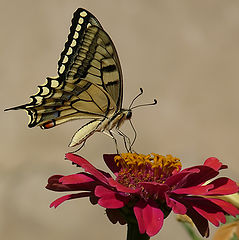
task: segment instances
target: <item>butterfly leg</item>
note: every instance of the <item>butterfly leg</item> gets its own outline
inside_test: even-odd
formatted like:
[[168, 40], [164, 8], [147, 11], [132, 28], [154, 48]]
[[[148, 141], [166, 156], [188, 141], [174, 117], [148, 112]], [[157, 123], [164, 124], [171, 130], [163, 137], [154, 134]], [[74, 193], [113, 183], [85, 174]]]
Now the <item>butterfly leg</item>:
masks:
[[[118, 134], [123, 137], [125, 147], [127, 152], [131, 152], [131, 145], [132, 147], [131, 143], [130, 138], [124, 133], [120, 130], [118, 126], [116, 128]], [[127, 146], [127, 142], [128, 140], [128, 144]]]
[[132, 147], [134, 144], [136, 140], [137, 136], [137, 132], [133, 124], [131, 118], [129, 121], [134, 133], [134, 138], [131, 144], [130, 145], [130, 149], [132, 152]]
[[[104, 133], [108, 136], [109, 136], [114, 140], [116, 148], [117, 154], [119, 154], [118, 146], [117, 141], [117, 140], [114, 136], [112, 132], [112, 131], [109, 130], [107, 134], [107, 132], [102, 132]], [[109, 134], [108, 135], [108, 133], [109, 133]]]

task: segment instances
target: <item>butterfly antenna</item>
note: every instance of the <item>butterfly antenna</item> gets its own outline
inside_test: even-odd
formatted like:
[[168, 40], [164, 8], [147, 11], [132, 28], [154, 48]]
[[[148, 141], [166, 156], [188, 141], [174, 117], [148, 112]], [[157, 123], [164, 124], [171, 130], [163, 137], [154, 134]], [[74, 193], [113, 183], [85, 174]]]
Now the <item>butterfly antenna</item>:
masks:
[[131, 108], [131, 107], [136, 99], [143, 94], [143, 90], [144, 89], [140, 88], [140, 93], [134, 97], [134, 98], [131, 103], [129, 107], [130, 110]]
[[131, 118], [129, 121], [132, 128], [134, 132], [134, 138], [132, 142], [132, 144], [131, 142], [129, 149], [131, 153], [132, 151], [132, 147], [135, 142], [137, 137], [137, 133], [135, 128], [131, 120]]
[[139, 107], [145, 106], [149, 106], [156, 105], [157, 104], [157, 100], [155, 98], [153, 103], [151, 103], [143, 104], [132, 107], [131, 110]]

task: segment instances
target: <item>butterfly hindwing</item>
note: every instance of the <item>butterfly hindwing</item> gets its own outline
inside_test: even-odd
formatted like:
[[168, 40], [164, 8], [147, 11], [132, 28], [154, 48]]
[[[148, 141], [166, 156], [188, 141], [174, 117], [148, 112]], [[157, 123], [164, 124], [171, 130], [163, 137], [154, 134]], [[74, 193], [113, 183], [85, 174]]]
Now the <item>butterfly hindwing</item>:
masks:
[[30, 107], [26, 107], [31, 120], [28, 127], [32, 127], [37, 125], [43, 128], [49, 128], [71, 120], [78, 119], [88, 118], [101, 119], [105, 117], [109, 112], [115, 111], [116, 107], [113, 100], [108, 93], [101, 88], [95, 84], [83, 79], [80, 81], [76, 80], [66, 81], [64, 82], [64, 86], [59, 86], [52, 90], [52, 95], [48, 98], [43, 98], [41, 103], [37, 106]]

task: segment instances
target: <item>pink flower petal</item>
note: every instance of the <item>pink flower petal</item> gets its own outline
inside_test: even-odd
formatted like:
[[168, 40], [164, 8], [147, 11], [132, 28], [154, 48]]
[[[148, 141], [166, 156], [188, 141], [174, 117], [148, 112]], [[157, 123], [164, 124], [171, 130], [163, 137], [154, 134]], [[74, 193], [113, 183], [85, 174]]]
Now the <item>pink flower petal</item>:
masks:
[[134, 208], [134, 213], [136, 217], [138, 223], [139, 231], [142, 235], [143, 234], [146, 232], [146, 225], [144, 221], [143, 213], [142, 209], [146, 206], [146, 202], [145, 202], [142, 200], [141, 200], [134, 206], [133, 210]]
[[221, 177], [209, 183], [214, 186], [213, 189], [210, 190], [207, 195], [225, 195], [232, 194], [238, 192], [239, 189], [236, 183], [232, 180], [226, 177]]
[[156, 198], [165, 198], [165, 192], [169, 190], [169, 186], [165, 184], [161, 184], [154, 182], [143, 182], [139, 184], [142, 185], [148, 193]]
[[142, 233], [142, 235], [145, 231], [149, 237], [156, 235], [159, 232], [163, 225], [164, 215], [162, 211], [160, 210], [158, 206], [155, 206], [155, 204], [151, 205], [147, 203], [146, 205], [143, 201], [139, 201], [134, 207], [134, 211], [136, 218], [137, 219], [140, 233]]
[[[81, 173], [75, 175], [80, 175], [88, 181], [84, 182], [84, 180], [81, 184], [79, 179], [76, 180], [80, 183], [77, 183], [75, 180], [75, 177], [79, 178], [77, 177], [79, 176], [74, 176], [70, 175], [68, 176], [56, 175], [49, 178], [46, 188], [53, 191], [60, 191], [58, 192], [67, 191], [93, 191], [97, 185], [102, 184], [101, 182], [96, 179], [91, 175], [90, 175], [87, 173]], [[61, 182], [63, 181], [64, 183]]]
[[[195, 186], [202, 184], [218, 175], [219, 173], [219, 172], [214, 170], [214, 169], [207, 166], [197, 166], [197, 169], [201, 171], [197, 173], [191, 173], [184, 177], [176, 186], [176, 188], [185, 188]], [[187, 169], [185, 169], [181, 172], [188, 171], [188, 169]], [[190, 169], [189, 170], [190, 172]]]
[[121, 208], [125, 206], [129, 200], [129, 198], [123, 196], [109, 189], [102, 186], [97, 186], [95, 190], [95, 195], [101, 199], [98, 200], [98, 204], [102, 206], [102, 207], [115, 209], [117, 208]]
[[119, 209], [106, 209], [106, 212], [107, 216], [112, 223], [115, 224], [118, 222], [122, 225], [126, 224], [126, 221], [124, 217], [120, 211]]
[[198, 207], [194, 206], [192, 207], [202, 216], [208, 220], [213, 224], [216, 226], [219, 226], [220, 222], [224, 224], [226, 221], [226, 219], [223, 213], [224, 212], [213, 212], [205, 211], [202, 209]]
[[143, 209], [143, 213], [146, 225], [146, 232], [150, 237], [155, 235], [159, 232], [163, 225], [164, 217], [164, 215], [162, 211], [157, 207], [153, 207], [148, 204], [144, 210]]
[[65, 176], [60, 179], [59, 180], [60, 183], [65, 184], [75, 184], [86, 183], [95, 181], [95, 180], [91, 178], [91, 177], [84, 174], [73, 174], [71, 175]]
[[209, 225], [207, 219], [206, 219], [202, 216], [196, 211], [192, 208], [190, 206], [187, 210], [187, 216], [189, 216], [192, 220], [198, 230], [203, 237], [208, 237], [209, 235]]
[[59, 184], [59, 179], [63, 176], [61, 175], [55, 175], [53, 176], [52, 176], [48, 179], [48, 183], [46, 187], [48, 189], [54, 191], [60, 191], [58, 192], [67, 191], [71, 191], [71, 187], [64, 185], [63, 186], [60, 182]]
[[50, 184], [58, 182], [59, 179], [65, 175], [54, 175], [50, 177], [49, 176], [48, 183]]
[[85, 192], [81, 193], [73, 194], [66, 195], [57, 199], [50, 204], [50, 208], [53, 207], [57, 208], [55, 207], [57, 207], [65, 201], [68, 200], [76, 198], [88, 197], [92, 194], [89, 192]]
[[208, 194], [208, 192], [212, 187], [213, 189], [213, 185], [209, 184], [211, 185], [200, 186], [196, 186], [192, 187], [182, 188], [176, 189], [170, 192], [177, 194], [182, 194], [199, 195], [204, 195]]
[[140, 189], [135, 189], [124, 186], [118, 182], [111, 178], [112, 179], [108, 179], [108, 182], [110, 186], [114, 187], [119, 191], [127, 193], [136, 193], [140, 191]]
[[114, 157], [118, 154], [105, 154], [104, 153], [103, 158], [108, 168], [116, 175], [117, 175], [121, 168], [121, 166], [117, 166], [116, 162], [114, 161]]
[[[176, 174], [171, 176], [170, 177], [166, 179], [165, 184], [169, 186], [169, 187], [172, 186], [176, 185], [179, 182], [186, 176], [190, 174], [190, 172], [180, 172]], [[194, 171], [196, 172], [201, 172], [198, 170], [198, 169]]]
[[91, 164], [85, 159], [77, 155], [71, 153], [67, 153], [66, 156], [67, 159], [81, 166], [85, 171], [90, 173], [94, 176], [99, 180], [102, 182], [107, 183], [107, 178]]
[[[225, 215], [226, 213], [222, 207], [216, 201], [212, 201], [212, 199], [200, 197], [196, 197], [186, 196], [182, 198], [182, 197], [175, 195], [173, 197], [176, 201], [180, 201], [180, 203], [184, 205], [187, 209], [191, 209], [192, 208], [196, 211], [202, 216], [206, 219], [208, 220], [215, 225], [218, 226], [220, 222], [225, 223]], [[226, 205], [227, 209], [229, 208], [229, 205]]]
[[212, 198], [206, 198], [215, 204], [219, 206], [227, 213], [235, 217], [237, 215], [239, 215], [239, 209], [238, 209], [233, 205], [230, 203], [220, 199]]
[[223, 165], [218, 159], [214, 157], [209, 157], [211, 158], [206, 159], [204, 163], [205, 166], [208, 166], [212, 168], [217, 171], [221, 169], [223, 169], [227, 168], [227, 165]]
[[177, 214], [182, 214], [182, 215], [186, 214], [187, 210], [187, 209], [183, 204], [176, 200], [166, 195], [166, 197], [167, 205], [172, 208], [173, 212]]

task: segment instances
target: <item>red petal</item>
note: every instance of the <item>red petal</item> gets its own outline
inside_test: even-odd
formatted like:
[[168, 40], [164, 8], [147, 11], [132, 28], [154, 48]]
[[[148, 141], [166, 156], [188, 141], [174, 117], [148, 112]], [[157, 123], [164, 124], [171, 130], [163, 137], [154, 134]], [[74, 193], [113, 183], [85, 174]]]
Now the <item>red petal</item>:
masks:
[[214, 157], [209, 157], [211, 158], [206, 159], [204, 163], [205, 166], [208, 166], [212, 168], [217, 171], [221, 169], [223, 169], [227, 168], [227, 165], [223, 165], [218, 159]]
[[[219, 172], [214, 170], [213, 168], [206, 166], [197, 166], [196, 168], [201, 171], [197, 173], [191, 173], [184, 177], [176, 186], [176, 188], [185, 188], [200, 185], [213, 178], [219, 174]], [[192, 168], [187, 168], [189, 169], [185, 169], [181, 172], [187, 171], [185, 172], [189, 171], [190, 172]], [[195, 170], [194, 168], [193, 166], [193, 170]]]
[[90, 173], [94, 176], [99, 180], [105, 183], [107, 183], [107, 178], [91, 164], [85, 159], [77, 155], [71, 153], [67, 153], [66, 156], [67, 159], [81, 166], [85, 171]]
[[181, 194], [199, 195], [204, 195], [208, 194], [208, 191], [214, 186], [210, 184], [210, 185], [201, 186], [197, 186], [185, 188], [174, 189], [176, 190], [171, 191], [172, 193]]
[[[206, 219], [213, 223], [214, 225], [218, 226], [220, 222], [225, 223], [225, 218], [226, 210], [230, 209], [232, 208], [228, 207], [232, 205], [226, 205], [225, 210], [223, 207], [223, 200], [217, 201], [215, 201], [212, 199], [200, 197], [194, 197], [184, 196], [186, 197], [174, 195], [172, 197], [184, 205], [187, 209], [191, 209], [192, 208], [195, 210]], [[220, 204], [221, 202], [222, 206]]]
[[172, 198], [166, 195], [167, 206], [168, 205], [171, 209], [172, 207], [173, 212], [177, 214], [182, 214], [182, 215], [186, 214], [187, 210], [187, 209], [183, 204]]
[[144, 182], [140, 183], [150, 195], [154, 195], [157, 199], [157, 197], [161, 198], [165, 198], [164, 193], [165, 195], [165, 192], [169, 190], [169, 186], [164, 184], [161, 184], [153, 182]]
[[164, 215], [162, 211], [158, 208], [147, 205], [145, 209], [144, 208], [143, 213], [146, 225], [146, 232], [150, 237], [155, 235], [159, 232], [163, 225]]
[[99, 205], [106, 208], [111, 208], [115, 209], [117, 208], [121, 208], [125, 206], [129, 200], [129, 198], [123, 196], [117, 193], [102, 186], [97, 186], [95, 190], [95, 195], [100, 198], [98, 202]]
[[48, 183], [50, 184], [58, 182], [59, 179], [65, 175], [54, 175], [50, 177], [49, 176]]
[[[93, 179], [93, 176], [92, 176], [87, 173], [82, 173], [80, 174], [75, 174], [78, 175], [83, 175], [90, 178], [90, 181], [87, 182], [87, 181], [81, 183], [75, 183], [74, 179], [75, 177], [74, 175], [73, 179], [72, 179], [72, 175], [69, 176], [69, 178], [68, 180], [68, 176], [56, 175], [49, 178], [46, 188], [53, 191], [61, 191], [59, 192], [66, 191], [93, 191], [97, 185], [101, 184], [103, 183], [97, 180], [98, 179]], [[65, 185], [64, 179], [69, 182], [66, 184]], [[64, 183], [62, 183], [62, 178], [63, 180]], [[87, 178], [84, 179], [87, 180]], [[71, 181], [70, 181], [71, 179], [73, 180]], [[79, 178], [78, 181], [79, 182]]]
[[187, 216], [189, 216], [192, 220], [198, 230], [203, 237], [208, 237], [209, 235], [209, 228], [208, 221], [202, 216], [192, 208], [189, 208], [187, 212]]
[[108, 184], [109, 182], [110, 186], [114, 187], [118, 190], [116, 191], [120, 191], [126, 193], [136, 193], [140, 191], [140, 189], [137, 189], [129, 188], [125, 186], [124, 186], [118, 182], [111, 178], [112, 179], [108, 179]]
[[110, 221], [114, 224], [116, 224], [118, 222], [122, 225], [126, 224], [126, 220], [125, 219], [121, 213], [119, 209], [106, 209], [106, 213]]
[[232, 194], [238, 192], [238, 188], [239, 189], [236, 183], [232, 180], [226, 177], [220, 177], [213, 181], [208, 184], [215, 186], [206, 194], [209, 195], [225, 195]]
[[83, 193], [72, 194], [66, 195], [57, 199], [50, 204], [50, 207], [55, 207], [55, 208], [57, 207], [65, 201], [68, 200], [76, 198], [88, 197], [92, 194], [88, 192], [85, 192]]
[[139, 201], [134, 207], [134, 211], [136, 218], [138, 222], [140, 233], [142, 233], [146, 232], [149, 237], [156, 235], [159, 232], [163, 225], [164, 215], [162, 211], [157, 207], [151, 204], [146, 204], [142, 201]]
[[75, 184], [86, 183], [95, 181], [95, 180], [88, 176], [84, 174], [74, 174], [66, 176], [65, 176], [58, 180], [63, 184]]
[[193, 206], [194, 209], [201, 215], [208, 220], [213, 224], [216, 226], [219, 226], [220, 222], [224, 224], [226, 221], [225, 214], [224, 216], [223, 212], [213, 212], [205, 211], [199, 207]]
[[[186, 215], [188, 215], [192, 220], [196, 226], [200, 233], [203, 237], [208, 237], [209, 235], [209, 228], [207, 219], [198, 213], [193, 207], [198, 207], [198, 205], [203, 205], [204, 207], [208, 205], [206, 204], [211, 202], [209, 201], [204, 198], [200, 197], [195, 197], [193, 198], [189, 197], [185, 197], [176, 195], [172, 195], [174, 196], [171, 196], [171, 200], [173, 200], [176, 202], [180, 202], [186, 209]], [[218, 210], [218, 207], [214, 205], [213, 204], [213, 209], [210, 205], [209, 208], [208, 208], [210, 212], [213, 211]], [[172, 199], [172, 197], [174, 198], [176, 199]]]
[[143, 234], [146, 232], [146, 225], [144, 221], [143, 215], [143, 211], [142, 210], [146, 205], [146, 203], [142, 200], [140, 200], [134, 207], [134, 213], [136, 217], [138, 223], [139, 231], [142, 235]]
[[119, 171], [120, 171], [121, 167], [122, 166], [117, 166], [116, 162], [114, 161], [114, 157], [118, 154], [105, 154], [104, 153], [103, 158], [108, 168], [109, 168], [116, 176]]
[[220, 199], [212, 198], [206, 198], [208, 199], [215, 204], [219, 206], [226, 212], [231, 215], [235, 217], [237, 215], [239, 215], [239, 209], [238, 209], [233, 205], [230, 203]]
[[[169, 186], [173, 186], [177, 184], [179, 182], [186, 176], [190, 174], [190, 172], [180, 172], [176, 174], [171, 176], [168, 178], [167, 179], [165, 182], [165, 184]], [[199, 172], [199, 170], [195, 170], [195, 172]]]

